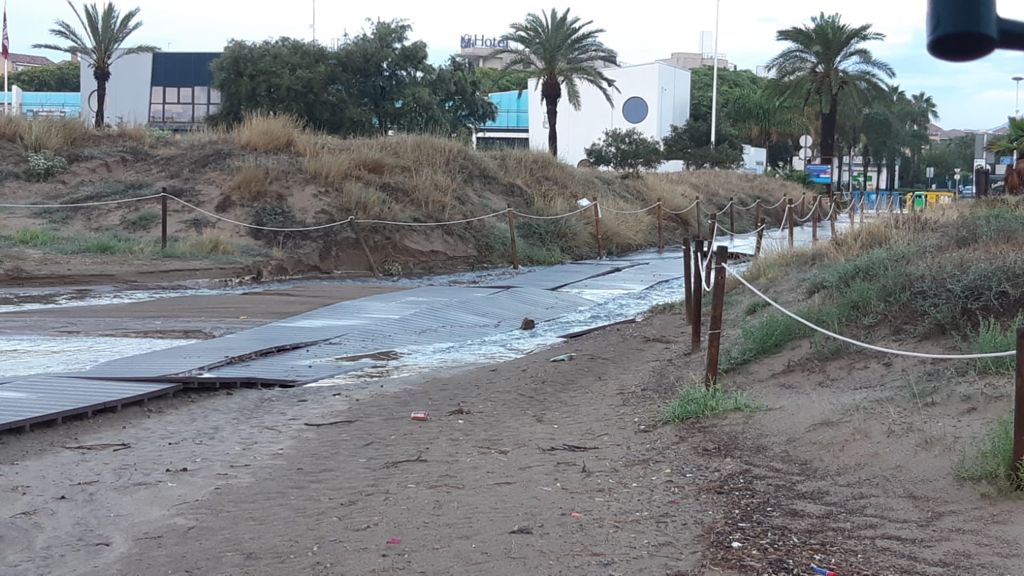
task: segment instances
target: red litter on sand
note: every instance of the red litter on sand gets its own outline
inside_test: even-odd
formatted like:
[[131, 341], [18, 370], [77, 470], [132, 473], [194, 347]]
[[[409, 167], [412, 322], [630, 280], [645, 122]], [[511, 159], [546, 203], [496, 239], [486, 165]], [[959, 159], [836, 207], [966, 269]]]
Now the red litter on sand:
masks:
[[425, 421], [429, 420], [429, 412], [425, 411], [413, 411], [411, 414], [410, 419], [414, 421]]
[[391, 545], [396, 545], [401, 544], [401, 539], [396, 537], [390, 537], [386, 542], [386, 544]]

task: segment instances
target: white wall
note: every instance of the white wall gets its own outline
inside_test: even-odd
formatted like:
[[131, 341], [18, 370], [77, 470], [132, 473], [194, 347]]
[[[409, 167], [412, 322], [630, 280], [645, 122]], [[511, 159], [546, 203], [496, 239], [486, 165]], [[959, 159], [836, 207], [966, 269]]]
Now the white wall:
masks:
[[[607, 128], [636, 128], [646, 135], [660, 140], [667, 135], [672, 124], [683, 125], [688, 120], [690, 105], [690, 72], [662, 63], [652, 63], [603, 71], [615, 81], [619, 91], [612, 93], [613, 106], [610, 106], [599, 90], [588, 85], [581, 87], [581, 108], [578, 112], [569, 104], [564, 88], [559, 102], [557, 123], [559, 159], [574, 166], [584, 158], [584, 149], [600, 138]], [[531, 149], [546, 151], [548, 134], [545, 105], [540, 101], [539, 80], [530, 80], [529, 130]], [[625, 119], [622, 112], [623, 103], [631, 97], [642, 97], [648, 105], [648, 116], [641, 122], [634, 125]]]
[[[148, 122], [152, 68], [152, 54], [136, 54], [124, 57], [116, 61], [111, 68], [111, 77], [107, 84], [107, 90], [105, 106], [105, 119], [108, 124], [144, 125]], [[93, 76], [93, 68], [83, 60], [80, 66], [81, 94], [81, 117], [90, 123], [95, 120], [95, 98], [96, 82]]]
[[748, 145], [743, 145], [743, 170], [755, 174], [764, 174], [767, 163], [767, 151], [765, 148], [755, 147]]

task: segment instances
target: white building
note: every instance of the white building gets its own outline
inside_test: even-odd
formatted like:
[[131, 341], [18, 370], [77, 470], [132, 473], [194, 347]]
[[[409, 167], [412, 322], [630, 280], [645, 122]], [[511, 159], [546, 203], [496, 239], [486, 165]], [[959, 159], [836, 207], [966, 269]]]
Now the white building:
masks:
[[[636, 128], [647, 136], [660, 140], [667, 136], [672, 125], [684, 125], [690, 117], [690, 72], [661, 62], [646, 64], [602, 70], [605, 74], [616, 82], [617, 91], [613, 90], [611, 107], [598, 88], [580, 84], [581, 108], [577, 111], [569, 104], [564, 87], [558, 106], [557, 128], [559, 158], [574, 166], [585, 158], [584, 149], [600, 139], [605, 130]], [[546, 107], [539, 102], [538, 79], [531, 79], [529, 89], [531, 100], [529, 107], [529, 140], [531, 149], [547, 151], [548, 129]]]

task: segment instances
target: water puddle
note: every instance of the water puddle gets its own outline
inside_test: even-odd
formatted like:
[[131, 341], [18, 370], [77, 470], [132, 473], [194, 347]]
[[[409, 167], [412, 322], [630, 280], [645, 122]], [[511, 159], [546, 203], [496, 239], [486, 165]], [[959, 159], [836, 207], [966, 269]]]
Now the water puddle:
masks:
[[132, 355], [191, 343], [195, 340], [144, 339], [139, 338], [70, 337], [2, 336], [0, 340], [0, 348], [3, 352], [3, 360], [0, 364], [0, 380], [18, 376], [83, 370], [103, 362]]

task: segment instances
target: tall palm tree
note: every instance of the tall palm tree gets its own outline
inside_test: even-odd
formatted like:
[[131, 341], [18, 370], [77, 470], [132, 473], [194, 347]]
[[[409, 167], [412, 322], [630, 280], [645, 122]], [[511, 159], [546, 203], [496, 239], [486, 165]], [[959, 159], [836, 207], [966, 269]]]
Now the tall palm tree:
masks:
[[523, 22], [513, 23], [510, 32], [501, 37], [509, 43], [509, 48], [500, 50], [498, 54], [509, 56], [502, 70], [520, 69], [540, 80], [541, 100], [545, 103], [548, 122], [548, 147], [551, 154], [557, 157], [557, 107], [564, 87], [569, 103], [577, 110], [581, 108], [580, 83], [589, 84], [599, 89], [611, 106], [613, 104], [611, 90], [616, 89], [614, 80], [602, 73], [602, 66], [618, 66], [617, 53], [603, 44], [597, 37], [605, 30], [591, 27], [593, 21], [581, 22], [578, 17], [570, 16], [568, 8], [560, 14], [554, 8], [548, 13], [528, 14]]
[[33, 48], [54, 50], [77, 55], [93, 68], [93, 76], [97, 83], [97, 103], [95, 119], [95, 125], [98, 129], [104, 125], [104, 113], [107, 83], [111, 77], [111, 65], [122, 57], [133, 54], [155, 52], [159, 48], [149, 45], [138, 45], [126, 48], [122, 47], [130, 35], [142, 27], [142, 22], [137, 20], [140, 10], [135, 8], [123, 14], [110, 2], [105, 2], [101, 12], [96, 3], [88, 4], [83, 3], [81, 12], [68, 0], [68, 3], [84, 30], [84, 34], [79, 32], [72, 24], [62, 20], [55, 21], [55, 28], [50, 30], [50, 34], [69, 43], [67, 45], [45, 44], [35, 44]]
[[844, 90], [857, 86], [866, 91], [880, 88], [884, 78], [894, 77], [893, 69], [886, 63], [874, 57], [864, 44], [871, 41], [885, 39], [885, 34], [871, 31], [871, 24], [853, 27], [842, 22], [839, 14], [821, 15], [811, 18], [811, 26], [793, 27], [777, 31], [777, 40], [788, 42], [789, 46], [769, 61], [768, 68], [776, 73], [777, 78], [787, 83], [801, 93], [806, 101], [817, 98], [820, 124], [820, 150], [823, 163], [831, 163], [834, 155], [835, 137], [840, 95]]

